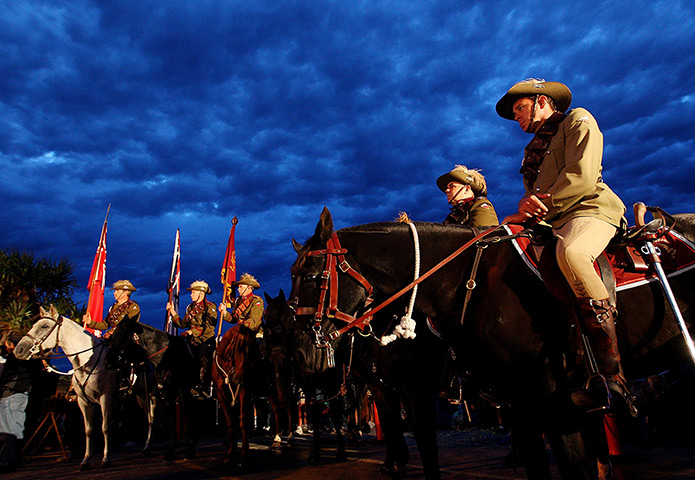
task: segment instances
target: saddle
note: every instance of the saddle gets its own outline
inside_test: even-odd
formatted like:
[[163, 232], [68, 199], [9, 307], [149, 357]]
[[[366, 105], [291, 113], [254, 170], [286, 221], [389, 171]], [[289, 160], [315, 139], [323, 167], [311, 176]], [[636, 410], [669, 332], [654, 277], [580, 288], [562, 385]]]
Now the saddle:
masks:
[[[662, 268], [668, 277], [680, 274], [695, 268], [695, 245], [672, 228], [676, 221], [665, 227], [662, 219], [639, 227], [630, 228], [615, 237], [595, 263], [595, 267], [607, 288], [612, 304], [616, 304], [616, 292], [638, 287], [653, 282], [659, 282], [655, 267], [649, 263], [645, 240], [650, 241], [658, 250]], [[569, 287], [559, 269], [554, 255], [545, 254], [538, 256], [539, 249], [533, 246], [543, 246], [543, 252], [554, 252], [556, 240], [549, 227], [536, 225], [533, 230], [534, 235], [512, 238], [512, 244], [531, 272], [544, 282], [554, 296], [563, 303], [569, 304], [574, 300]], [[575, 353], [576, 365], [582, 365], [586, 353], [576, 319], [570, 310], [570, 350]], [[517, 225], [507, 225], [503, 227], [511, 234], [519, 233], [524, 227]]]
[[[604, 280], [613, 300], [615, 292], [634, 288], [658, 280], [656, 272], [646, 259], [647, 253], [643, 246], [643, 227], [632, 227], [623, 234], [613, 239], [604, 252], [596, 261], [595, 268]], [[672, 228], [662, 227], [653, 234], [652, 243], [659, 249], [662, 266], [668, 277], [679, 274], [695, 268], [695, 245]], [[532, 238], [520, 237], [512, 239], [512, 243], [528, 268], [541, 279], [540, 268], [541, 259], [537, 257], [537, 252], [532, 245], [542, 245], [546, 248], [554, 248], [555, 240], [548, 227], [536, 227]], [[521, 232], [524, 227], [517, 225], [504, 225], [509, 235]]]

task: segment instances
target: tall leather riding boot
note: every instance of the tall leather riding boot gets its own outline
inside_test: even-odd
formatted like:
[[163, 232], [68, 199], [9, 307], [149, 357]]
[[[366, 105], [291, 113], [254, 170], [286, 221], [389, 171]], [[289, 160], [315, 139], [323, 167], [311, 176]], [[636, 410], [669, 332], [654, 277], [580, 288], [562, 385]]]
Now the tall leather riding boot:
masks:
[[611, 377], [618, 376], [621, 372], [620, 357], [617, 339], [615, 322], [617, 311], [608, 298], [600, 300], [588, 299], [579, 299], [580, 315], [586, 328], [586, 332], [599, 364], [599, 371], [606, 379], [619, 380]]
[[598, 374], [592, 374], [587, 382], [585, 390], [572, 393], [572, 397], [576, 404], [585, 408], [589, 412], [614, 408], [613, 400], [616, 396], [625, 402], [631, 414], [635, 416], [636, 410], [625, 379], [622, 372], [618, 347], [615, 322], [617, 311], [608, 298], [600, 300], [581, 298], [577, 300], [579, 305], [579, 315], [585, 327], [584, 331], [587, 337], [598, 364]]

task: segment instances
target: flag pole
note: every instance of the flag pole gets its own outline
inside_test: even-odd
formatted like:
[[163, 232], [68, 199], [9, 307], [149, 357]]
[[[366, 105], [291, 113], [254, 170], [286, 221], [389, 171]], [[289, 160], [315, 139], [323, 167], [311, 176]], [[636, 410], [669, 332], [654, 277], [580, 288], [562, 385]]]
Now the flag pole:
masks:
[[[231, 220], [232, 226], [227, 245], [224, 262], [221, 272], [221, 283], [223, 284], [222, 301], [228, 308], [231, 308], [234, 296], [234, 292], [232, 284], [236, 279], [236, 265], [235, 242], [235, 229], [239, 219], [235, 216]], [[218, 321], [216, 338], [218, 341], [221, 336], [222, 324], [222, 315], [221, 312]]]
[[[109, 203], [107, 210], [95, 256], [90, 274], [90, 279], [87, 287], [89, 294], [87, 305], [87, 311], [92, 322], [98, 322], [102, 320], [103, 312], [104, 295], [106, 271], [106, 262], [107, 248], [106, 250], [107, 225], [111, 204]], [[87, 328], [90, 325], [82, 325]], [[96, 334], [95, 330], [89, 330]]]
[[[166, 291], [168, 294], [168, 302], [173, 304], [177, 315], [179, 311], [180, 279], [180, 230], [177, 229], [176, 234], [171, 268]], [[177, 335], [177, 329], [173, 323], [173, 318], [165, 307], [165, 316], [164, 331], [172, 335]]]

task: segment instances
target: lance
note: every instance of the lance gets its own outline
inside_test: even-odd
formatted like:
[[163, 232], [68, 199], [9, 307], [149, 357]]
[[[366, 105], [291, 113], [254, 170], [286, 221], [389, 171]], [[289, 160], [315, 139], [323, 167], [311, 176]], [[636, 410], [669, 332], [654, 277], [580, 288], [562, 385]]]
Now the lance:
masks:
[[663, 224], [663, 218], [654, 219], [648, 224], [644, 225], [644, 218], [647, 208], [643, 202], [638, 202], [633, 205], [635, 220], [637, 227], [644, 228], [645, 234], [643, 239], [644, 245], [642, 252], [655, 269], [657, 276], [683, 336], [692, 361], [695, 365], [695, 346], [679, 307], [661, 263], [659, 248], [655, 247], [651, 239], [655, 237], [655, 233]]

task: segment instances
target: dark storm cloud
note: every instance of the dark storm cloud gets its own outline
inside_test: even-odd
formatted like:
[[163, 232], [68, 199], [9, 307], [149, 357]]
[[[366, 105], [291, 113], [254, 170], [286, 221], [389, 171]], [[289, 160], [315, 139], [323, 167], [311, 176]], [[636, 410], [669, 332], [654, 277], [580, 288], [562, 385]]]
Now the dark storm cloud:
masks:
[[86, 281], [107, 206], [112, 203], [109, 225], [108, 282], [129, 277], [136, 285], [146, 318], [160, 319], [175, 230], [181, 228], [183, 283], [205, 278], [219, 295], [219, 272], [232, 216], [238, 215], [237, 248], [239, 270], [254, 273], [269, 294], [288, 287], [293, 237], [302, 242], [313, 233], [321, 208], [330, 207], [337, 228], [365, 222], [392, 220], [402, 210], [417, 220], [440, 221], [448, 211], [434, 180], [458, 163], [482, 169], [499, 215], [511, 214], [522, 192], [519, 165], [529, 135], [495, 114], [494, 103], [516, 81], [533, 76], [566, 82], [574, 93], [573, 105], [586, 107], [595, 115], [605, 135], [604, 176], [629, 207], [637, 199], [679, 211], [695, 211], [691, 196], [694, 158], [695, 100], [690, 73], [695, 70], [694, 9], [684, 2], [596, 2], [565, 6], [552, 2], [536, 2], [533, 7], [500, 0], [463, 4], [459, 2], [194, 2], [151, 1], [13, 2], [0, 7], [0, 111], [3, 133], [0, 137], [2, 249], [14, 245], [53, 258], [68, 257], [78, 265], [78, 282]]

